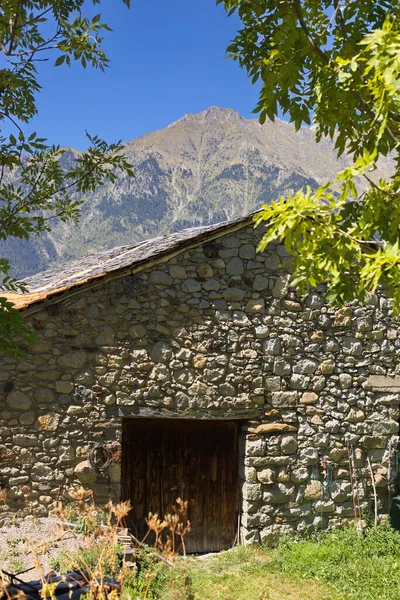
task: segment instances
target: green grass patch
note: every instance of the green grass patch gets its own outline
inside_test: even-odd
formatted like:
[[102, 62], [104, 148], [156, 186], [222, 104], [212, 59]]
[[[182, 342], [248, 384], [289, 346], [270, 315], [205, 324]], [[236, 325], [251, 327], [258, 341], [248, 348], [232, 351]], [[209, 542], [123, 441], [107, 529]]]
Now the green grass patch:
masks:
[[326, 582], [338, 594], [340, 599], [363, 600], [400, 600], [400, 534], [391, 528], [389, 524], [384, 524], [377, 527], [371, 527], [361, 530], [353, 526], [316, 534], [306, 539], [289, 538], [281, 541], [279, 547], [273, 554], [273, 563], [280, 572], [291, 576], [295, 575], [305, 578]]
[[164, 595], [162, 600], [170, 600], [174, 599], [183, 600], [337, 600], [337, 596], [330, 592], [325, 584], [321, 583], [306, 581], [297, 576], [284, 575], [276, 571], [271, 558], [271, 552], [256, 546], [251, 547], [239, 547], [232, 550], [204, 558], [192, 558], [182, 559], [179, 563], [174, 581]]
[[106, 575], [122, 576], [124, 582], [122, 600], [392, 600], [400, 600], [400, 534], [387, 524], [361, 530], [351, 526], [327, 532], [315, 532], [307, 537], [303, 536], [284, 538], [274, 550], [257, 546], [243, 546], [221, 553], [204, 557], [177, 558], [176, 567], [172, 569], [156, 559], [150, 551], [138, 552], [137, 570], [121, 573], [121, 550], [117, 547], [105, 553], [102, 544], [72, 555], [61, 554], [56, 565], [63, 573], [77, 567], [90, 568], [96, 575], [100, 572]]

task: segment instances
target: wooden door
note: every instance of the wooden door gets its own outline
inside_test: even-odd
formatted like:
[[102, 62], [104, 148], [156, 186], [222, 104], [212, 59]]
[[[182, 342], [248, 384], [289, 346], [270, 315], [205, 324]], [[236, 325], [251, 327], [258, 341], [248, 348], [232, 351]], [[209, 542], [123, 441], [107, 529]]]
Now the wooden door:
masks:
[[178, 497], [189, 502], [189, 515], [191, 530], [185, 539], [186, 551], [191, 553], [217, 551], [229, 548], [234, 542], [237, 529], [237, 507], [238, 497], [237, 474], [237, 423], [232, 421], [206, 421], [147, 419], [131, 419], [124, 421], [122, 451], [122, 499], [131, 501], [132, 508], [128, 525], [139, 539], [143, 539], [147, 532], [145, 518], [150, 513], [157, 513], [160, 517], [172, 512], [172, 507]]

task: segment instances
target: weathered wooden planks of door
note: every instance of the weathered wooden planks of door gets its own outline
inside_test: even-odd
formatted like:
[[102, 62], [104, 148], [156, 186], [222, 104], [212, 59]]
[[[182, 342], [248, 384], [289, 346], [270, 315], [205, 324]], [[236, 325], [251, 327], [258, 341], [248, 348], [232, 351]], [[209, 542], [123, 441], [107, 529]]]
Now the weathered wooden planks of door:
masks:
[[145, 519], [149, 513], [157, 513], [160, 517], [172, 512], [172, 507], [178, 497], [189, 501], [189, 517], [192, 528], [185, 541], [187, 553], [218, 551], [229, 548], [234, 543], [237, 527], [238, 486], [237, 481], [237, 423], [232, 421], [201, 421], [158, 419], [130, 419], [123, 422], [122, 461], [122, 500], [130, 500], [132, 507], [129, 523], [138, 539], [143, 539], [147, 531]]

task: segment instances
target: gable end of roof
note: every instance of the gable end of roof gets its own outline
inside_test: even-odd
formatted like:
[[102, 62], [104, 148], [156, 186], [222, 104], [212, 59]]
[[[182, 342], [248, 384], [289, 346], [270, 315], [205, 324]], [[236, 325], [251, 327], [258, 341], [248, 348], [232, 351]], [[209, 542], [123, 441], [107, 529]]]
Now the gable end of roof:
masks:
[[134, 274], [152, 266], [166, 262], [172, 258], [179, 255], [187, 250], [242, 229], [254, 223], [254, 214], [236, 220], [228, 221], [205, 227], [193, 228], [145, 241], [133, 246], [124, 246], [91, 255], [65, 265], [62, 270], [52, 269], [27, 278], [23, 282], [29, 290], [26, 294], [6, 293], [3, 296], [13, 303], [15, 308], [29, 314], [39, 311], [44, 307], [61, 301], [74, 295], [79, 294], [87, 289], [101, 285], [105, 282], [121, 278], [127, 275]]

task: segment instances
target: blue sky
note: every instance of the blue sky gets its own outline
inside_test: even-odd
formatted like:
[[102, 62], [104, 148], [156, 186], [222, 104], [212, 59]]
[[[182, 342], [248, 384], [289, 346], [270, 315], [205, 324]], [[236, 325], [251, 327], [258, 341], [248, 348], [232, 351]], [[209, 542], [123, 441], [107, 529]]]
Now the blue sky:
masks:
[[38, 98], [38, 114], [31, 126], [51, 142], [81, 149], [85, 148], [85, 128], [91, 133], [96, 133], [110, 141], [121, 139], [127, 141], [153, 130], [162, 128], [189, 112], [198, 112], [212, 105], [235, 108], [242, 116], [255, 117], [251, 113], [257, 102], [257, 89], [251, 85], [246, 75], [234, 61], [225, 58], [225, 50], [240, 24], [236, 17], [227, 17], [221, 5], [216, 6], [214, 0], [133, 0], [130, 11], [123, 5], [122, 0], [102, 0], [101, 11], [103, 18], [114, 30], [105, 37], [104, 48], [112, 63], [105, 73], [90, 69], [84, 70], [78, 66], [53, 68], [53, 61], [41, 64], [39, 78], [43, 88]]

